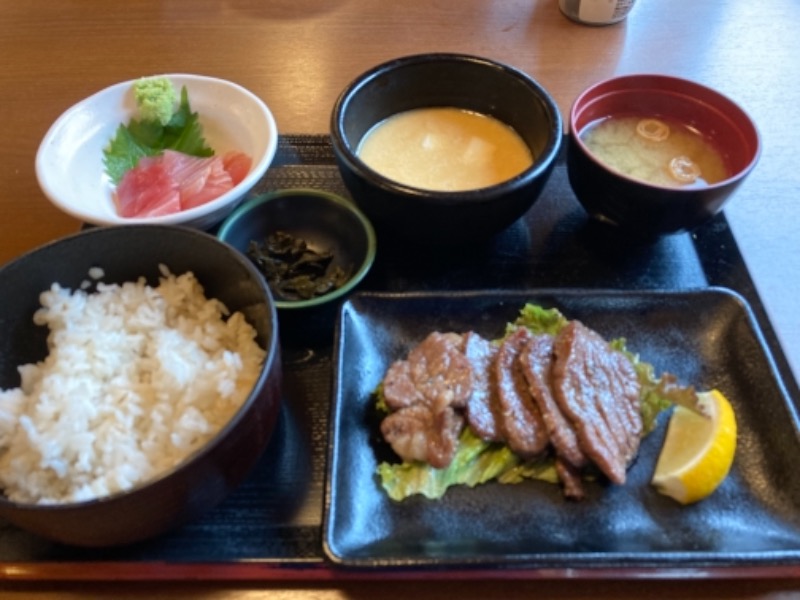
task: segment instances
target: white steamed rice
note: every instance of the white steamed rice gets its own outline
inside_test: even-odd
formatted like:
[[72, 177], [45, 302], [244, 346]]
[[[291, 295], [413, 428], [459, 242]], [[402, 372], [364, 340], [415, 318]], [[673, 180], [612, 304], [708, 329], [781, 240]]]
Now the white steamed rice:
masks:
[[160, 285], [150, 288], [143, 279], [118, 285], [98, 283], [96, 292], [72, 291], [55, 284], [40, 297], [42, 307], [34, 314], [34, 323], [50, 327], [48, 357], [40, 363], [20, 366], [21, 387], [0, 392], [0, 486], [8, 498], [16, 502], [45, 504], [84, 501], [131, 489], [172, 468], [214, 436], [242, 405], [258, 377], [266, 353], [254, 342], [256, 333], [240, 313], [230, 314], [220, 301], [206, 298], [202, 287], [191, 272], [176, 277], [162, 265]]

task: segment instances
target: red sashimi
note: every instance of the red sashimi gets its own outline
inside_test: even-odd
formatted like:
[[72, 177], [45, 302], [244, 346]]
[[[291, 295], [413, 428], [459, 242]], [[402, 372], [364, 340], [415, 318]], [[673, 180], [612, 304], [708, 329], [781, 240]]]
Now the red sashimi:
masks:
[[160, 216], [180, 211], [180, 195], [177, 184], [161, 163], [144, 157], [136, 167], [125, 174], [117, 187], [116, 194], [117, 207], [120, 215], [127, 218]]
[[116, 189], [116, 203], [120, 215], [127, 218], [159, 216], [178, 212], [204, 204], [219, 197], [241, 182], [250, 170], [252, 159], [242, 152], [232, 151], [224, 155], [205, 158], [195, 157], [167, 149], [160, 155], [142, 158], [136, 166], [125, 174]]
[[234, 151], [226, 153], [223, 157], [223, 164], [225, 169], [231, 176], [234, 185], [237, 185], [247, 176], [251, 169], [252, 161], [251, 157], [242, 152]]

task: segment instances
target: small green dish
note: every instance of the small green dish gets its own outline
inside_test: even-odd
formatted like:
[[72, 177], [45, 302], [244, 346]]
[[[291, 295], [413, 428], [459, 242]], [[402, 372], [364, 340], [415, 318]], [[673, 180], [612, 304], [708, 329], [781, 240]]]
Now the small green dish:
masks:
[[262, 244], [269, 235], [280, 231], [306, 242], [309, 249], [318, 252], [330, 252], [333, 256], [330, 268], [340, 267], [349, 275], [343, 284], [324, 294], [306, 299], [287, 299], [272, 289], [276, 307], [280, 311], [307, 309], [327, 304], [347, 294], [363, 280], [374, 262], [376, 251], [376, 237], [371, 223], [355, 205], [344, 197], [325, 191], [310, 189], [284, 189], [256, 197], [244, 203], [222, 222], [217, 234], [219, 239], [246, 255], [251, 242]]

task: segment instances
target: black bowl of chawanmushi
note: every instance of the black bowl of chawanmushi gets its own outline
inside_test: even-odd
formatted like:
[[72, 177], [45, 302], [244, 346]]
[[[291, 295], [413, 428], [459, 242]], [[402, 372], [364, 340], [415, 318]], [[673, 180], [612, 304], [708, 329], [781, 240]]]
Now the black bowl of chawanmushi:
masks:
[[529, 75], [513, 67], [487, 58], [460, 54], [434, 53], [401, 57], [379, 65], [356, 77], [341, 93], [333, 109], [331, 119], [332, 145], [341, 176], [353, 199], [371, 220], [383, 240], [409, 242], [430, 246], [451, 246], [491, 239], [523, 216], [536, 202], [555, 165], [563, 137], [563, 125], [559, 110], [551, 95]]

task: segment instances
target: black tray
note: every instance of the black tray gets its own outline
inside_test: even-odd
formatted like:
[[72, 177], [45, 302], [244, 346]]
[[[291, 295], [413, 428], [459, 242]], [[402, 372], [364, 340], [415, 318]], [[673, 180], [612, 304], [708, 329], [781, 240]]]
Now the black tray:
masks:
[[[0, 521], [0, 579], [108, 580], [216, 580], [321, 579], [387, 577], [384, 571], [339, 568], [324, 557], [322, 528], [332, 369], [333, 319], [304, 322], [281, 321], [285, 368], [285, 402], [275, 439], [250, 478], [222, 504], [204, 518], [160, 538], [130, 546], [101, 551], [81, 549], [51, 543]], [[796, 405], [800, 394], [723, 213], [691, 234], [674, 235], [649, 246], [631, 246], [588, 220], [569, 187], [562, 157], [538, 203], [523, 218], [491, 242], [455, 253], [431, 253], [382, 246], [379, 236], [376, 262], [360, 290], [398, 292], [496, 289], [579, 288], [641, 290], [689, 290], [716, 286], [734, 289], [749, 302], [789, 397]], [[320, 188], [347, 195], [336, 168], [328, 136], [282, 136], [273, 166], [254, 192], [293, 187]], [[535, 569], [469, 570], [458, 576], [498, 577], [634, 577], [642, 575], [672, 577], [695, 576], [690, 568], [671, 571], [666, 564], [644, 567], [571, 569], [544, 573]], [[713, 571], [714, 576], [800, 576], [800, 564], [758, 563]], [[422, 570], [394, 574], [399, 577], [432, 576]]]

